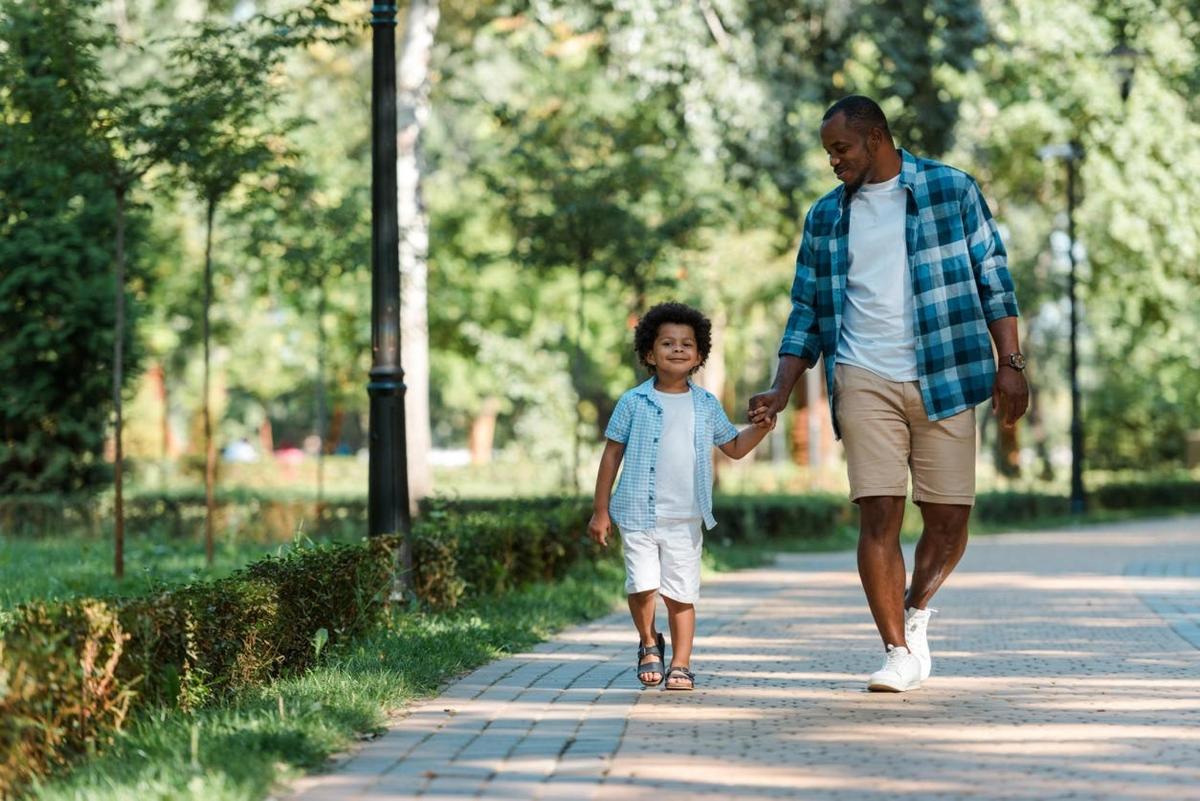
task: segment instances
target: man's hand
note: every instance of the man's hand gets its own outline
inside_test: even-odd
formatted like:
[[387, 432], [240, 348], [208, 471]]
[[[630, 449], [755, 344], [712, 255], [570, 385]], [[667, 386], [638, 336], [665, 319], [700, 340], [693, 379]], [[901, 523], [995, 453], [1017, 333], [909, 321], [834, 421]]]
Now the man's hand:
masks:
[[762, 415], [759, 420], [752, 422], [756, 428], [764, 429], [768, 432], [775, 428], [777, 421], [777, 415], [772, 414], [770, 415]]
[[606, 548], [611, 527], [611, 520], [607, 512], [594, 512], [588, 524], [588, 535], [594, 542]]
[[992, 409], [1004, 429], [1011, 429], [1027, 410], [1029, 400], [1028, 387], [1024, 373], [1007, 366], [1001, 366], [997, 371], [993, 392]]
[[752, 396], [748, 403], [748, 416], [750, 421], [757, 426], [773, 427], [776, 416], [786, 407], [788, 399], [786, 394], [777, 388]]

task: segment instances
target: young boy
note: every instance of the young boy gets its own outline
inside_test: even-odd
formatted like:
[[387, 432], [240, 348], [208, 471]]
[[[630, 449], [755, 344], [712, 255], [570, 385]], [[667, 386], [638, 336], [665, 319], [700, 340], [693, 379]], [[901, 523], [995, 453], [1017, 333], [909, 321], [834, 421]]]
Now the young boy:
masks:
[[[751, 451], [774, 425], [774, 416], [739, 432], [730, 421], [715, 396], [690, 382], [690, 376], [705, 363], [711, 348], [711, 322], [698, 311], [681, 303], [663, 303], [651, 308], [635, 328], [635, 350], [652, 377], [620, 398], [606, 430], [607, 443], [599, 467], [589, 536], [606, 547], [612, 523], [618, 526], [623, 542], [629, 608], [640, 637], [636, 675], [645, 687], [665, 683], [668, 690], [693, 690], [695, 676], [689, 669], [695, 626], [694, 604], [698, 598], [701, 565], [702, 523], [710, 530], [717, 524], [712, 515], [712, 446], [717, 446], [729, 457], [739, 459]], [[660, 591], [667, 607], [672, 646], [671, 667], [664, 672], [665, 644], [655, 625], [655, 593]], [[623, 457], [624, 465], [615, 495], [609, 496]]]

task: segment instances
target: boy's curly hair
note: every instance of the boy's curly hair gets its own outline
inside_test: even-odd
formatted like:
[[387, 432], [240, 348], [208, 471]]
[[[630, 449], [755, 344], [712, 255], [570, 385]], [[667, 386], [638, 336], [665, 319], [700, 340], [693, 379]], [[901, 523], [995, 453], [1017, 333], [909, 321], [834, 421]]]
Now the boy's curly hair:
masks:
[[693, 372], [703, 366], [709, 356], [711, 348], [711, 321], [698, 310], [679, 302], [666, 302], [652, 306], [636, 325], [634, 337], [634, 348], [641, 362], [651, 374], [655, 374], [655, 368], [647, 362], [647, 358], [652, 352], [659, 329], [663, 324], [677, 324], [690, 326], [694, 333], [700, 361]]

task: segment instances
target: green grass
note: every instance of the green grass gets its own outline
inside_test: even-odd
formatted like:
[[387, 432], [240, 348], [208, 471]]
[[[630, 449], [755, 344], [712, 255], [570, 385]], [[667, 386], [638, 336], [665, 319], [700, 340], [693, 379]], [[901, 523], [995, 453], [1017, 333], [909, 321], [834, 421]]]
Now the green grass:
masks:
[[[73, 771], [32, 788], [27, 797], [43, 801], [193, 799], [209, 801], [260, 801], [282, 782], [305, 773], [364, 734], [381, 729], [387, 712], [434, 693], [446, 682], [496, 658], [524, 649], [562, 628], [613, 611], [623, 600], [623, 568], [617, 561], [578, 565], [561, 583], [532, 586], [499, 598], [488, 598], [447, 613], [402, 610], [371, 633], [330, 652], [322, 663], [308, 672], [238, 696], [233, 702], [187, 714], [169, 709], [139, 714], [103, 753], [78, 764]], [[5, 541], [0, 578], [16, 582], [2, 598], [33, 597], [48, 591], [61, 595], [91, 592], [114, 586], [106, 573], [111, 554], [106, 544], [75, 541]], [[832, 551], [853, 548], [858, 537], [854, 526], [847, 526], [823, 539], [795, 539], [736, 544], [721, 542], [718, 530], [708, 537], [704, 565], [708, 573], [768, 564], [777, 551]], [[150, 565], [154, 576], [131, 581], [180, 579], [203, 574], [200, 546], [179, 544], [180, 553], [163, 553], [144, 541], [136, 563]], [[1096, 523], [1150, 516], [1144, 511], [1135, 513], [1094, 512], [1079, 519], [1043, 519], [1020, 526], [972, 524], [975, 533]], [[23, 575], [15, 567], [32, 556], [63, 567], [55, 579]], [[229, 570], [245, 562], [259, 546], [224, 547], [220, 570]], [[906, 540], [919, 533], [919, 513], [910, 508], [905, 521]]]
[[33, 788], [27, 797], [49, 801], [105, 801], [187, 799], [222, 801], [261, 799], [279, 782], [320, 764], [328, 755], [347, 746], [358, 734], [379, 729], [385, 722], [384, 710], [396, 709], [418, 697], [429, 695], [450, 679], [505, 654], [524, 649], [568, 625], [608, 613], [622, 599], [623, 568], [617, 563], [580, 564], [565, 580], [551, 585], [537, 585], [447, 613], [402, 612], [372, 633], [331, 653], [321, 665], [300, 676], [279, 681], [261, 690], [240, 695], [234, 703], [201, 710], [193, 714], [161, 710], [139, 716], [103, 754], [79, 764], [73, 772]]
[[141, 536], [127, 539], [125, 550], [125, 578], [119, 581], [113, 577], [113, 546], [111, 541], [86, 535], [65, 534], [40, 538], [0, 537], [0, 613], [28, 600], [52, 601], [81, 596], [135, 595], [165, 583], [178, 583], [225, 575], [266, 554], [275, 552], [281, 546], [223, 540], [216, 544], [213, 568], [206, 567], [203, 542]]

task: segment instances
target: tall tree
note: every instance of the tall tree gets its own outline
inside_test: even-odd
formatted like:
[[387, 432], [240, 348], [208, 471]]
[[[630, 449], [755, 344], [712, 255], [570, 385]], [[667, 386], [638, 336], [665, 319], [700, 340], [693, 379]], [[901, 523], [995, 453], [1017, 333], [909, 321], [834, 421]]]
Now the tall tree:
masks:
[[101, 154], [101, 171], [114, 200], [114, 290], [112, 392], [114, 416], [114, 573], [118, 579], [124, 575], [124, 516], [123, 485], [124, 469], [122, 388], [125, 382], [126, 278], [126, 231], [131, 194], [149, 170], [163, 158], [158, 138], [162, 107], [155, 99], [156, 87], [152, 84], [143, 87], [117, 86], [105, 91], [100, 86], [94, 87], [104, 110], [93, 121], [106, 145]]
[[430, 453], [432, 446], [429, 381], [428, 282], [429, 224], [422, 188], [422, 176], [426, 169], [422, 149], [422, 135], [430, 113], [430, 62], [440, 14], [438, 0], [411, 0], [398, 56], [397, 93], [397, 175], [399, 242], [399, 266], [401, 274], [401, 355], [405, 378], [405, 421], [410, 499], [414, 506], [433, 489]]
[[0, 492], [68, 492], [94, 489], [103, 479], [102, 455], [110, 406], [100, 401], [112, 386], [109, 356], [114, 350], [113, 336], [124, 342], [129, 328], [113, 329], [111, 244], [115, 238], [113, 197], [96, 165], [103, 163], [107, 145], [94, 123], [101, 110], [95, 91], [101, 78], [97, 55], [104, 42], [90, 25], [94, 4], [50, 0], [34, 4], [6, 1], [0, 4], [0, 160], [0, 373], [9, 378], [0, 383]]
[[180, 77], [168, 90], [170, 113], [163, 142], [170, 142], [170, 154], [182, 177], [203, 203], [205, 237], [202, 320], [203, 358], [202, 410], [204, 433], [206, 514], [205, 536], [207, 561], [211, 565], [214, 554], [214, 531], [216, 450], [210, 404], [211, 360], [211, 311], [213, 300], [213, 244], [216, 215], [222, 203], [245, 178], [264, 169], [286, 146], [281, 133], [286, 126], [271, 119], [268, 112], [276, 105], [279, 89], [271, 79], [289, 50], [318, 36], [328, 24], [327, 11], [319, 5], [279, 18], [255, 17], [237, 26], [202, 24], [196, 35], [177, 44], [171, 56]]

